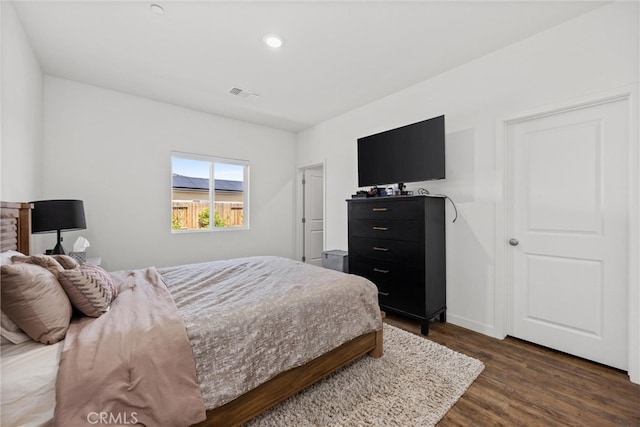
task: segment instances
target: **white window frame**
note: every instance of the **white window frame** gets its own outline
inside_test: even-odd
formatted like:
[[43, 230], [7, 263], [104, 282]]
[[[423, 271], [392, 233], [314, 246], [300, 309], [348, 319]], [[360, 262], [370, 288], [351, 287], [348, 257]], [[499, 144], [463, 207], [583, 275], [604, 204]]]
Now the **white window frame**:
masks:
[[[173, 157], [206, 162], [209, 162], [209, 209], [210, 215], [208, 228], [175, 229], [171, 228], [171, 232], [177, 234], [184, 233], [222, 231], [236, 231], [249, 229], [249, 220], [250, 216], [249, 211], [249, 187], [250, 166], [249, 161], [245, 160], [220, 157], [183, 152], [176, 151], [172, 151], [170, 159], [171, 161], [170, 193], [171, 204], [173, 203]], [[215, 227], [215, 180], [214, 176], [216, 163], [222, 163], [243, 166], [243, 226]]]

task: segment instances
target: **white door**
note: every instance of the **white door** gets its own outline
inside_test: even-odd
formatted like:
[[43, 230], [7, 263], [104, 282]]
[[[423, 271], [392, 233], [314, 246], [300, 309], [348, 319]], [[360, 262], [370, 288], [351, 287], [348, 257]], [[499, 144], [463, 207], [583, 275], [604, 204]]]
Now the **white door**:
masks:
[[324, 223], [324, 188], [323, 167], [317, 167], [315, 168], [305, 169], [303, 173], [303, 214], [304, 244], [303, 261], [316, 265], [322, 266], [322, 255], [324, 243], [324, 231], [323, 227]]
[[613, 100], [608, 102], [571, 109], [510, 124], [507, 128], [509, 163], [507, 191], [509, 211], [508, 259], [511, 267], [509, 293], [508, 333], [513, 336], [621, 369], [627, 370], [627, 314], [628, 116], [626, 100]]

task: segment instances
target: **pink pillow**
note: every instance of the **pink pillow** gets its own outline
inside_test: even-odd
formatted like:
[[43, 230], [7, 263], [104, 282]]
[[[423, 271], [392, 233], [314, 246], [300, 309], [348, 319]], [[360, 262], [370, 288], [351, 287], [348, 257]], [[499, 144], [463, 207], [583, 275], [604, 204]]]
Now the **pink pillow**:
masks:
[[1, 266], [1, 309], [18, 327], [34, 340], [47, 344], [52, 344], [64, 338], [70, 322], [72, 310], [69, 300], [53, 273], [38, 265], [26, 263], [6, 265]]
[[69, 269], [78, 268], [80, 265], [75, 259], [70, 256], [66, 255], [52, 255], [53, 258], [65, 269]]
[[113, 299], [117, 296], [117, 290], [109, 274], [103, 268], [96, 266], [87, 264], [83, 264], [78, 268], [61, 271], [58, 275], [59, 281], [74, 307], [84, 314], [91, 317], [98, 317], [107, 312]]
[[33, 264], [38, 265], [48, 270], [56, 276], [60, 271], [64, 270], [61, 264], [55, 259], [52, 256], [40, 254], [39, 255], [27, 256], [13, 256], [11, 259], [13, 264], [24, 263]]

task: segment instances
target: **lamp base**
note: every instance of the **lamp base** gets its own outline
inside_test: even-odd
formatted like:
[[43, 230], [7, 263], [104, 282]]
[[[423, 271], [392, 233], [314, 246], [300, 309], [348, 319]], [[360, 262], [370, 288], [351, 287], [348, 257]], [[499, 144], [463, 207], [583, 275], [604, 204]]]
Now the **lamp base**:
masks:
[[61, 230], [57, 230], [57, 243], [51, 253], [53, 254], [57, 254], [66, 255], [66, 253], [63, 247], [61, 242], [62, 240], [61, 234]]
[[63, 246], [62, 245], [59, 241], [51, 252], [51, 254], [57, 254], [66, 255], [66, 251], [65, 251]]

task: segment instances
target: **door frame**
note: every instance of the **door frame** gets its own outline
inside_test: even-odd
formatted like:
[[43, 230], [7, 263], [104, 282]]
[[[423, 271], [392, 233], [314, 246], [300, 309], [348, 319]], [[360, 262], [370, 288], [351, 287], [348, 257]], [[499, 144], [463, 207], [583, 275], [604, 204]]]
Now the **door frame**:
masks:
[[304, 250], [304, 229], [302, 221], [304, 213], [304, 187], [302, 180], [305, 171], [309, 169], [322, 169], [323, 175], [323, 250], [326, 250], [326, 228], [327, 224], [326, 217], [326, 199], [327, 193], [326, 160], [319, 163], [314, 163], [298, 167], [296, 173], [296, 203], [295, 226], [295, 259], [301, 261]]
[[628, 118], [628, 149], [629, 156], [628, 165], [629, 199], [627, 224], [629, 235], [627, 251], [628, 259], [628, 335], [627, 339], [628, 353], [628, 374], [632, 382], [640, 384], [640, 175], [639, 166], [640, 162], [638, 104], [639, 85], [633, 85], [580, 98], [511, 115], [497, 121], [496, 126], [496, 208], [494, 269], [495, 273], [494, 313], [495, 337], [504, 339], [507, 335], [509, 299], [509, 286], [507, 281], [512, 272], [508, 247], [508, 234], [511, 218], [508, 180], [513, 172], [513, 165], [509, 148], [508, 126], [521, 122], [582, 108], [618, 101], [626, 101]]

